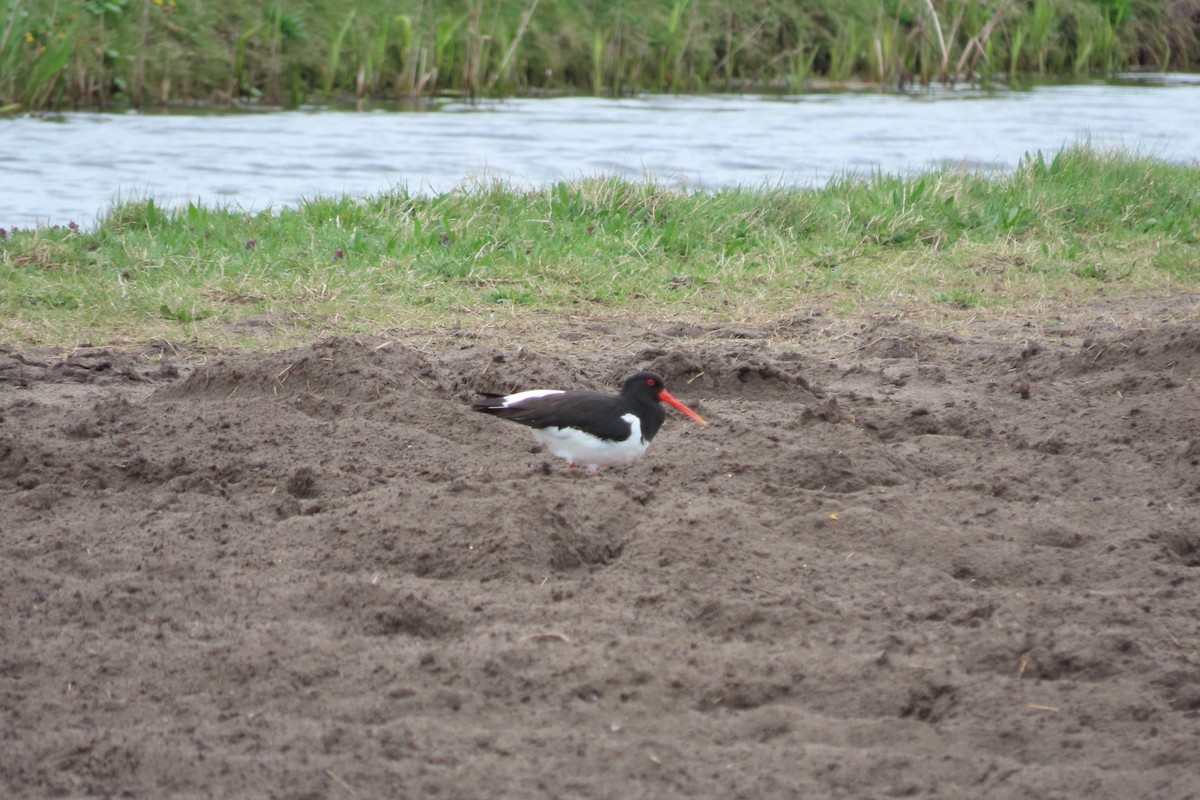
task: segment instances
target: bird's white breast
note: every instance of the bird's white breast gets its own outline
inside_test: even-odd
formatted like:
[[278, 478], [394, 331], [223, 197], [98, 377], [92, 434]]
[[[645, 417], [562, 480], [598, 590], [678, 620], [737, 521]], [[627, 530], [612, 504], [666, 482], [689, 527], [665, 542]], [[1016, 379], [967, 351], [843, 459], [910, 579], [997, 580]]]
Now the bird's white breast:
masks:
[[550, 427], [532, 430], [534, 438], [545, 446], [554, 455], [578, 466], [585, 466], [592, 469], [602, 466], [624, 466], [631, 463], [644, 453], [649, 444], [642, 436], [640, 419], [634, 414], [626, 413], [621, 418], [631, 426], [630, 434], [625, 440], [619, 441], [606, 440], [573, 428]]

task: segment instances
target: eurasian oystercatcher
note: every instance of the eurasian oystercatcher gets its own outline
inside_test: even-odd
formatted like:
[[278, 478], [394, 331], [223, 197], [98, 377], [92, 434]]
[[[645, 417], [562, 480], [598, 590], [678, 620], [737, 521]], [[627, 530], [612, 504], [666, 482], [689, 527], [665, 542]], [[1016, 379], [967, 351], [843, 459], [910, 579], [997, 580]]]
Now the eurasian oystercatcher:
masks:
[[472, 404], [472, 409], [530, 426], [535, 440], [545, 445], [552, 454], [567, 461], [570, 466], [586, 466], [593, 474], [601, 466], [626, 466], [643, 454], [667, 417], [660, 402], [666, 402], [701, 425], [708, 424], [701, 416], [680, 402], [667, 391], [661, 376], [651, 371], [640, 371], [625, 379], [617, 395], [586, 391], [533, 390], [504, 395], [485, 393]]

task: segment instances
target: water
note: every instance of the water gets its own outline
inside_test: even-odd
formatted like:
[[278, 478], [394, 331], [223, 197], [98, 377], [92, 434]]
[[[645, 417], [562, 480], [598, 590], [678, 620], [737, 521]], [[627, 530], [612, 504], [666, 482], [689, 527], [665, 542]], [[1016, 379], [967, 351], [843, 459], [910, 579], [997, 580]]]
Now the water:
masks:
[[116, 200], [150, 196], [167, 207], [194, 201], [258, 211], [293, 204], [304, 197], [370, 194], [401, 186], [415, 192], [441, 192], [483, 176], [498, 177], [521, 189], [564, 179], [609, 175], [654, 179], [695, 188], [775, 184], [816, 185], [845, 172], [905, 173], [948, 164], [979, 168], [1012, 169], [1028, 151], [1051, 153], [1085, 140], [1098, 147], [1120, 147], [1181, 163], [1200, 164], [1200, 82], [1164, 79], [1155, 85], [1092, 84], [994, 92], [955, 90], [916, 94], [837, 93], [796, 96], [649, 96], [620, 100], [585, 98], [521, 99], [473, 104], [446, 103], [417, 112], [308, 110], [291, 112], [202, 114], [70, 114], [0, 120], [0, 227], [76, 223], [88, 227]]

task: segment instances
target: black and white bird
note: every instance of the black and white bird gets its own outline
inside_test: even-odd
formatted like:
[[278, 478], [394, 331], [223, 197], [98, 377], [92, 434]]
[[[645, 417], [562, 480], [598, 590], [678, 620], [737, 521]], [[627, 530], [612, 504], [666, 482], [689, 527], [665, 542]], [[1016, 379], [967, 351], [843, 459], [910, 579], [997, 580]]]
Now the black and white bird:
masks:
[[602, 466], [625, 467], [644, 453], [666, 418], [666, 413], [659, 403], [666, 402], [700, 425], [707, 424], [701, 416], [668, 393], [661, 375], [648, 371], [640, 371], [626, 378], [618, 395], [588, 391], [532, 390], [506, 395], [485, 394], [471, 404], [474, 410], [490, 414], [531, 427], [534, 439], [545, 446], [552, 454], [567, 461], [570, 466], [585, 466], [592, 473]]

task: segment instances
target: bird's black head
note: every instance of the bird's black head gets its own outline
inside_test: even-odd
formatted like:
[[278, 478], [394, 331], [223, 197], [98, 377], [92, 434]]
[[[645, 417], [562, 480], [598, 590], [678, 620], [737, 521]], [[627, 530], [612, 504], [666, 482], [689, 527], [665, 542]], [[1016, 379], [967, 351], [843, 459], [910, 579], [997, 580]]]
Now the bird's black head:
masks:
[[644, 404], [647, 400], [654, 404], [665, 402], [696, 422], [701, 425], [707, 425], [704, 419], [693, 410], [689, 408], [672, 396], [667, 390], [662, 377], [657, 373], [650, 371], [640, 371], [626, 378], [622, 386], [621, 395], [633, 401]]
[[657, 373], [650, 371], [640, 371], [626, 378], [622, 384], [621, 393], [628, 396], [648, 398], [658, 403], [665, 389], [664, 379]]

